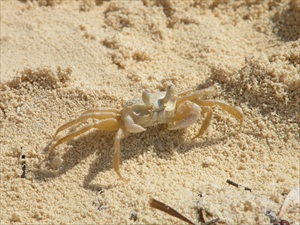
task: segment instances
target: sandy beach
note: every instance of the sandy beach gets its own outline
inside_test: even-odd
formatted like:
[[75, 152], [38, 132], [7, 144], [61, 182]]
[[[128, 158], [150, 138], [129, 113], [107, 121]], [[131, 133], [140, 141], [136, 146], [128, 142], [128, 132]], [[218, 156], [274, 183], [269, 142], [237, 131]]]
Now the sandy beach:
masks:
[[[197, 225], [219, 217], [215, 225], [271, 225], [270, 219], [265, 214], [266, 210], [271, 210], [292, 225], [300, 224], [299, 194], [282, 212], [282, 206], [290, 190], [300, 187], [300, 0], [276, 0], [258, 1], [254, 0], [228, 1], [209, 0], [205, 1], [145, 0], [140, 1], [64, 0], [1, 1], [1, 23], [0, 138], [1, 157], [0, 210], [1, 224], [185, 224], [185, 222], [150, 207], [149, 199], [153, 198], [170, 206]], [[121, 153], [120, 172], [128, 182], [119, 179], [113, 167], [114, 140], [116, 133], [93, 129], [56, 147], [50, 155], [46, 154], [53, 143], [54, 134], [58, 127], [76, 118], [86, 110], [96, 108], [113, 108], [121, 111], [125, 103], [145, 92], [166, 91], [167, 87], [173, 84], [179, 92], [188, 89], [203, 89], [214, 85], [216, 92], [204, 99], [214, 101], [223, 101], [243, 113], [243, 126], [239, 132], [239, 120], [218, 106], [211, 107], [213, 114], [210, 125], [202, 136], [193, 140], [205, 118], [206, 113], [195, 123], [185, 129], [169, 130], [166, 123], [150, 127], [144, 132], [131, 134], [121, 141]], [[60, 138], [76, 128], [59, 133]]]

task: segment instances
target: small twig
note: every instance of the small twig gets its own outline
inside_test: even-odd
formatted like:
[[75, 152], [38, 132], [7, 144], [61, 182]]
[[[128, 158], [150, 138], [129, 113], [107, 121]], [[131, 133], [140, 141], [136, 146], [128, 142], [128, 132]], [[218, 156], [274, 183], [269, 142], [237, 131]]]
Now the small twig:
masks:
[[[22, 154], [21, 157], [22, 163], [21, 161], [22, 169], [22, 173], [21, 178], [26, 178], [26, 158], [25, 154]], [[22, 151], [22, 146], [21, 149]]]
[[219, 221], [219, 218], [216, 218], [211, 220], [207, 222], [204, 221], [206, 220], [205, 217], [204, 212], [205, 212], [211, 216], [212, 216], [211, 213], [207, 212], [202, 208], [200, 208], [199, 211], [199, 216], [198, 220], [200, 221], [202, 225], [210, 225], [215, 223]]
[[209, 221], [204, 223], [203, 225], [210, 225], [218, 222], [219, 220], [219, 218], [214, 218], [216, 219], [213, 219]]
[[229, 184], [234, 186], [238, 188], [240, 186], [238, 184], [232, 181], [227, 179], [226, 183], [227, 182]]
[[24, 163], [22, 166], [22, 172], [23, 170], [21, 177], [22, 178], [26, 178], [26, 166]]
[[204, 211], [201, 207], [199, 210], [199, 215], [198, 219], [201, 223], [205, 223], [204, 213], [202, 212]]
[[251, 191], [251, 189], [242, 185], [240, 185], [236, 183], [235, 182], [228, 179], [227, 180], [226, 182], [229, 184], [234, 186], [238, 188], [239, 187], [243, 187], [244, 189], [244, 190], [252, 192]]
[[6, 119], [7, 117], [6, 113], [3, 107], [1, 105], [0, 108], [3, 114], [3, 118]]
[[159, 201], [152, 198], [149, 202], [150, 206], [151, 207], [162, 211], [170, 215], [182, 220], [192, 225], [196, 225], [185, 217], [169, 206]]

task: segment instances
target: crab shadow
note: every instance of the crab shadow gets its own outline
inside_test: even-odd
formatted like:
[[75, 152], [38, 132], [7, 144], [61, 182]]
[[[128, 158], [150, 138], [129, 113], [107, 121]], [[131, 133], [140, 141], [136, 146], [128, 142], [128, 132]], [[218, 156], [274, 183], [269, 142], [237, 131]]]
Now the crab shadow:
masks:
[[[91, 190], [100, 190], [110, 188], [119, 184], [117, 183], [106, 187], [100, 184], [96, 184], [93, 182], [100, 172], [108, 171], [113, 169], [113, 146], [115, 133], [110, 133], [96, 130], [73, 140], [72, 140], [67, 143], [73, 146], [63, 152], [62, 150], [66, 145], [59, 146], [56, 152], [62, 151], [61, 156], [62, 162], [57, 169], [52, 164], [55, 156], [51, 155], [43, 160], [43, 166], [34, 172], [35, 178], [41, 181], [47, 181], [61, 176], [93, 155], [92, 163], [88, 165], [88, 173], [83, 179], [83, 188]], [[172, 144], [172, 148], [179, 154], [183, 154], [192, 148], [197, 147], [205, 147], [216, 144], [226, 138], [227, 134], [220, 138], [214, 139], [209, 138], [206, 140], [200, 139], [193, 142], [187, 141], [184, 137], [185, 130], [179, 130], [171, 131], [167, 130], [166, 125], [160, 125], [158, 126], [149, 128], [144, 132], [136, 134], [131, 134], [126, 138], [121, 141], [121, 161], [123, 162], [130, 159], [135, 158], [147, 151], [151, 148], [156, 156], [168, 160], [172, 160], [172, 154], [167, 150]], [[116, 173], [112, 179], [119, 179]], [[43, 149], [47, 150], [51, 144], [51, 143]]]

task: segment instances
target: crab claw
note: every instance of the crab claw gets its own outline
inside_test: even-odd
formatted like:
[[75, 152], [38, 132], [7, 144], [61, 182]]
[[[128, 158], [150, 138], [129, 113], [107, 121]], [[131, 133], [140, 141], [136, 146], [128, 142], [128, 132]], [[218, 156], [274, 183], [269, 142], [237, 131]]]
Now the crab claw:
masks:
[[127, 131], [131, 133], [137, 133], [142, 132], [146, 130], [145, 128], [137, 124], [135, 124], [132, 118], [129, 114], [126, 114], [124, 117], [124, 123]]

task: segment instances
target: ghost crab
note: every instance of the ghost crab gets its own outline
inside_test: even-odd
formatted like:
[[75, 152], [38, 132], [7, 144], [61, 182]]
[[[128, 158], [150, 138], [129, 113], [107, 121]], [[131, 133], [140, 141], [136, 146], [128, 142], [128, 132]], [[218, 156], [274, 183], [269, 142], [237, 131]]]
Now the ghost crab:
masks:
[[[94, 128], [106, 131], [116, 131], [114, 145], [113, 166], [115, 171], [121, 180], [125, 180], [121, 175], [119, 167], [120, 159], [120, 141], [131, 133], [137, 133], [145, 131], [147, 127], [154, 126], [158, 124], [167, 123], [169, 130], [181, 129], [189, 126], [199, 120], [200, 116], [206, 114], [203, 124], [193, 139], [201, 136], [208, 127], [212, 117], [212, 106], [219, 106], [240, 121], [239, 131], [241, 130], [243, 122], [243, 114], [238, 109], [220, 101], [214, 100], [205, 100], [207, 96], [216, 93], [216, 87], [212, 86], [204, 89], [194, 88], [196, 89], [188, 89], [177, 93], [175, 86], [171, 84], [166, 91], [151, 93], [148, 91], [144, 91], [141, 96], [126, 102], [121, 110], [110, 108], [91, 109], [84, 112], [77, 118], [59, 127], [55, 133], [54, 138], [61, 132], [72, 127], [76, 130], [55, 141], [48, 151], [48, 155], [59, 145]], [[80, 126], [83, 122], [88, 122], [91, 118], [93, 121], [84, 126]]]

